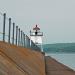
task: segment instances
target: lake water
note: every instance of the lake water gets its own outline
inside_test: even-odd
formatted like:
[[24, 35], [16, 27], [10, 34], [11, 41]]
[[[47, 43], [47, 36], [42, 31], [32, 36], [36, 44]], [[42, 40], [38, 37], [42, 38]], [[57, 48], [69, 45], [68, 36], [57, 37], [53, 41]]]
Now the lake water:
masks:
[[47, 53], [46, 55], [53, 57], [55, 59], [60, 62], [73, 69], [74, 71], [75, 69], [75, 53]]

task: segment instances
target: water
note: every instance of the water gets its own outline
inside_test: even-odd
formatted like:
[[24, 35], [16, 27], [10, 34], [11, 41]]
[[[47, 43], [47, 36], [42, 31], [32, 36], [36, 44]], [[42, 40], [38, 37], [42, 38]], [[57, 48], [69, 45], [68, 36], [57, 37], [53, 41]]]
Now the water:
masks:
[[54, 54], [50, 53], [47, 53], [47, 55], [52, 57], [58, 61], [69, 67], [74, 70], [75, 70], [75, 53], [52, 53]]

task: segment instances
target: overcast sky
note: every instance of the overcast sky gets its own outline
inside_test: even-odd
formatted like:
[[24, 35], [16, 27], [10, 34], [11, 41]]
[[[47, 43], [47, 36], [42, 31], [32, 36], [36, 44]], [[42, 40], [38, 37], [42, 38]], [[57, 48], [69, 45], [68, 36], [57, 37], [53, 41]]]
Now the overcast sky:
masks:
[[44, 43], [59, 43], [66, 42], [64, 43], [71, 42], [75, 42], [75, 0], [0, 0], [0, 12], [4, 13], [5, 12], [7, 13], [7, 17], [11, 17], [12, 18], [12, 22], [15, 22], [17, 26], [18, 25], [28, 36], [29, 34], [30, 29], [32, 29], [37, 23], [38, 25], [41, 29], [41, 30], [44, 34], [43, 41], [44, 39]]

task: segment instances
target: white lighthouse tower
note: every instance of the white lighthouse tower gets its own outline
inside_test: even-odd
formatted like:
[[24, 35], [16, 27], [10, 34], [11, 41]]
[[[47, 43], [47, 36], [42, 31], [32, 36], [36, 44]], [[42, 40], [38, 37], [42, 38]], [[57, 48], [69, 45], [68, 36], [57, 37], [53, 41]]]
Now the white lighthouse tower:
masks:
[[39, 47], [40, 47], [42, 52], [43, 52], [43, 41], [42, 43], [43, 32], [40, 32], [40, 28], [36, 25], [31, 32], [31, 29], [30, 32], [30, 37], [33, 42]]

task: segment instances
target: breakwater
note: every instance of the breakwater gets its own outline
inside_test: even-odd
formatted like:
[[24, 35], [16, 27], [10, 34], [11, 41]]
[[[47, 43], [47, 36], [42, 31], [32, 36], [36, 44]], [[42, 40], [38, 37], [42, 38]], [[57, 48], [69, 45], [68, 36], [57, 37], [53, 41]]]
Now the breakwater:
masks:
[[48, 56], [45, 56], [44, 53], [38, 51], [32, 50], [28, 48], [24, 48], [20, 46], [13, 45], [5, 42], [1, 42], [0, 40], [0, 75], [75, 75], [75, 71], [64, 65], [60, 63], [54, 59]]

